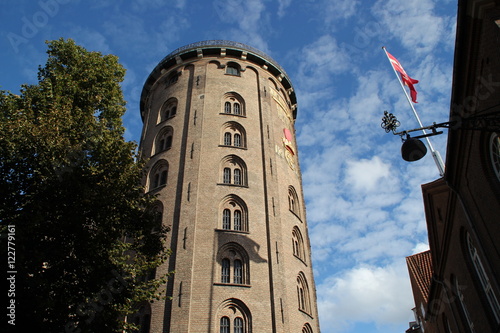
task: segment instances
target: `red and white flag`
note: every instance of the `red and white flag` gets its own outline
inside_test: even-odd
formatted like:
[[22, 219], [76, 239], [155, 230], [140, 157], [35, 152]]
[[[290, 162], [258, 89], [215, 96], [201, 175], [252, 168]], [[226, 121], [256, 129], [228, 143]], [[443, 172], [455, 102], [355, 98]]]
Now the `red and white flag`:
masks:
[[409, 87], [410, 91], [411, 98], [414, 103], [417, 103], [416, 98], [417, 100], [417, 92], [414, 86], [414, 84], [418, 83], [419, 81], [415, 79], [413, 79], [407, 74], [402, 66], [398, 60], [388, 52], [386, 51], [388, 57], [394, 69], [401, 74], [401, 77], [404, 84]]

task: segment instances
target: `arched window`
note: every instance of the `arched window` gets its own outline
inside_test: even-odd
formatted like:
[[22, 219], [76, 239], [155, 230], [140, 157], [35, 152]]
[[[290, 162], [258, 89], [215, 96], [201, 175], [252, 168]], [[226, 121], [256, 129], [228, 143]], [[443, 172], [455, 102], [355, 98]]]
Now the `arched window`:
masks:
[[464, 286], [459, 285], [458, 279], [454, 278], [454, 291], [458, 298], [463, 315], [465, 318], [467, 325], [469, 328], [470, 332], [475, 333], [474, 324], [472, 321], [466, 304], [464, 295], [463, 295], [462, 291], [464, 288]]
[[163, 203], [160, 201], [156, 201], [147, 211], [154, 215], [154, 224], [152, 227], [151, 233], [158, 233], [160, 230], [162, 226], [163, 216], [163, 212], [164, 208], [163, 207]]
[[230, 230], [231, 228], [231, 210], [229, 209], [224, 209], [223, 214], [222, 228], [226, 230]]
[[229, 132], [225, 132], [224, 135], [224, 143], [222, 143], [226, 146], [231, 146], [232, 136], [233, 135]]
[[492, 133], [491, 137], [490, 138], [490, 144], [489, 148], [490, 152], [490, 158], [492, 165], [494, 171], [499, 181], [500, 179], [500, 136], [496, 133]]
[[234, 184], [237, 185], [241, 185], [241, 170], [239, 169], [234, 169]]
[[235, 133], [234, 136], [234, 146], [237, 147], [241, 147], [241, 135], [239, 133]]
[[244, 128], [239, 123], [231, 121], [226, 123], [222, 127], [222, 132], [221, 130], [222, 136], [221, 140], [223, 146], [228, 146], [240, 148], [246, 148], [246, 133]]
[[230, 331], [229, 318], [225, 316], [220, 319], [220, 333], [230, 333]]
[[305, 276], [301, 271], [297, 277], [297, 290], [298, 300], [299, 310], [300, 310], [309, 314], [311, 314], [310, 296], [309, 289]]
[[221, 282], [224, 283], [230, 283], [230, 263], [229, 259], [225, 258], [223, 260], [222, 258], [221, 269], [222, 269], [221, 274]]
[[169, 86], [177, 82], [178, 81], [179, 73], [176, 72], [170, 75], [169, 75], [165, 81], [166, 86]]
[[221, 184], [228, 184], [240, 186], [247, 186], [247, 170], [246, 165], [243, 160], [239, 157], [235, 155], [228, 155], [221, 160]]
[[477, 276], [481, 284], [481, 286], [491, 309], [493, 313], [497, 323], [500, 323], [500, 306], [497, 298], [491, 284], [478, 252], [473, 243], [473, 241], [469, 233], [467, 233], [466, 238], [469, 255], [474, 267]]
[[155, 141], [155, 147], [154, 154], [156, 154], [166, 150], [170, 149], [172, 145], [173, 132], [173, 128], [170, 126], [166, 126], [159, 131]]
[[236, 317], [234, 321], [234, 333], [243, 333], [243, 319], [240, 317]]
[[245, 116], [245, 106], [243, 98], [237, 93], [235, 92], [229, 92], [224, 95], [223, 99], [223, 103], [224, 107], [223, 112], [225, 114], [231, 114], [239, 116]]
[[149, 333], [150, 331], [151, 317], [151, 308], [149, 304], [148, 303], [144, 303], [138, 307], [136, 312], [128, 318], [128, 321], [131, 322], [140, 327], [138, 331], [134, 332], [141, 333]]
[[248, 213], [246, 205], [242, 199], [235, 195], [228, 195], [221, 203], [220, 207], [222, 226], [222, 230], [248, 231]]
[[226, 74], [239, 76], [240, 74], [240, 68], [238, 64], [236, 63], [228, 63], [226, 67]]
[[160, 181], [158, 185], [159, 186], [161, 186], [166, 185], [167, 181], [167, 176], [168, 174], [166, 169], [165, 169], [160, 172]]
[[163, 186], [167, 184], [168, 172], [168, 162], [164, 160], [159, 160], [154, 166], [151, 170], [150, 172], [149, 179], [149, 190], [150, 190]]
[[159, 118], [158, 121], [161, 122], [169, 119], [175, 116], [177, 112], [177, 105], [178, 103], [176, 98], [169, 98], [162, 106], [160, 112]]
[[300, 218], [301, 216], [300, 211], [300, 207], [297, 193], [294, 187], [293, 186], [289, 186], [288, 196], [289, 206], [289, 210], [293, 213], [298, 217]]
[[237, 284], [242, 284], [243, 282], [243, 268], [241, 260], [237, 259], [235, 259], [233, 264], [234, 266], [234, 283]]
[[311, 327], [307, 322], [303, 327], [302, 329], [302, 333], [313, 333], [313, 331]]
[[219, 333], [252, 333], [252, 317], [250, 312], [248, 308], [241, 300], [232, 298], [224, 301], [219, 307], [217, 311], [217, 318], [221, 318], [215, 322], [219, 324]]
[[247, 285], [250, 283], [249, 276], [249, 260], [247, 252], [237, 243], [228, 243], [222, 246], [217, 255], [217, 260], [220, 264], [220, 270], [221, 274], [219, 282], [226, 284], [238, 284]]
[[234, 114], [237, 115], [241, 115], [241, 111], [240, 104], [236, 102], [233, 104]]
[[223, 171], [223, 183], [226, 184], [230, 184], [231, 182], [231, 168], [226, 167]]
[[292, 240], [293, 252], [294, 256], [295, 256], [305, 262], [304, 242], [300, 231], [298, 227], [296, 226], [295, 226], [292, 231]]
[[239, 231], [243, 230], [242, 229], [242, 215], [240, 210], [235, 210], [234, 213], [234, 230]]

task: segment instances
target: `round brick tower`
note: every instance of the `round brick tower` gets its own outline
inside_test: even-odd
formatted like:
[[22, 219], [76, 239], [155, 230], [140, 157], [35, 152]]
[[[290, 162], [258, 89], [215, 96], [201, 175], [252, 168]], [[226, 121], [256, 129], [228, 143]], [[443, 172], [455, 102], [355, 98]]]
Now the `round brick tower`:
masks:
[[172, 299], [143, 306], [137, 319], [145, 332], [160, 332], [263, 333], [267, 332], [304, 333], [319, 332], [316, 297], [294, 125], [297, 110], [295, 93], [287, 74], [273, 59], [260, 51], [246, 45], [230, 41], [212, 40], [192, 44], [179, 48], [165, 57], [152, 72], [145, 83], [141, 98], [141, 113], [144, 125], [140, 145], [141, 156], [149, 161], [145, 181], [147, 191], [158, 196], [157, 208], [162, 214], [162, 223], [171, 227], [167, 245], [173, 252], [168, 262], [157, 270], [157, 274], [175, 270], [166, 287], [166, 293]]

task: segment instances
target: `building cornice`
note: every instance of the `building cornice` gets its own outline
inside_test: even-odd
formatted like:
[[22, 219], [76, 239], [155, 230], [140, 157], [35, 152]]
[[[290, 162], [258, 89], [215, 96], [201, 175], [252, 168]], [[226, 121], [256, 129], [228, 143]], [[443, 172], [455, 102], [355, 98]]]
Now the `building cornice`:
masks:
[[[176, 49], [163, 58], [148, 77], [144, 85], [141, 96], [140, 107], [141, 115], [144, 115], [145, 102], [151, 88], [160, 77], [167, 71], [191, 59], [196, 59], [210, 56], [215, 57], [225, 57], [238, 58], [257, 65], [270, 73], [280, 81], [288, 93], [291, 101], [292, 105], [296, 106], [296, 96], [290, 79], [285, 71], [273, 58], [261, 51], [250, 46], [237, 42], [225, 40], [207, 40], [186, 45]], [[295, 117], [297, 112], [295, 107], [293, 112]]]

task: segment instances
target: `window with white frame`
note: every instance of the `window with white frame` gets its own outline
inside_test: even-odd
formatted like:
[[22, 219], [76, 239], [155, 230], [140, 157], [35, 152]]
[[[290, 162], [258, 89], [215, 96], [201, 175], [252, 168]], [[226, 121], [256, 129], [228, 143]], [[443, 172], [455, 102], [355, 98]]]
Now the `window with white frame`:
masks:
[[490, 158], [492, 165], [494, 171], [496, 175], [498, 180], [500, 181], [500, 136], [496, 133], [492, 133], [490, 137], [489, 148], [490, 154]]
[[499, 303], [483, 265], [482, 261], [478, 252], [469, 233], [467, 233], [466, 236], [467, 243], [469, 254], [477, 275], [481, 284], [482, 288], [487, 299], [491, 310], [496, 320], [497, 324], [500, 323], [500, 307]]
[[471, 319], [470, 314], [467, 307], [465, 298], [462, 292], [462, 290], [464, 287], [459, 284], [458, 279], [454, 278], [454, 290], [456, 294], [460, 304], [460, 307], [464, 316], [467, 325], [471, 333], [475, 333], [474, 324]]

